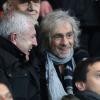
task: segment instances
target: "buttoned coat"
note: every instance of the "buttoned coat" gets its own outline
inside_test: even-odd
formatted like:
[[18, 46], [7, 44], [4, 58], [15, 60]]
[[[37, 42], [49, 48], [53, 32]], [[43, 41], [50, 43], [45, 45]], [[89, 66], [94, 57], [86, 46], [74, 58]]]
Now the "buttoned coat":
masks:
[[32, 58], [32, 61], [26, 61], [25, 54], [20, 51], [16, 46], [9, 41], [1, 37], [0, 38], [0, 77], [1, 77], [3, 81], [5, 81], [10, 88], [12, 92], [12, 94], [14, 98], [14, 100], [40, 100], [40, 96], [39, 93], [40, 95], [39, 80], [39, 69], [38, 71], [39, 67], [38, 64], [34, 57], [33, 56], [34, 60]]

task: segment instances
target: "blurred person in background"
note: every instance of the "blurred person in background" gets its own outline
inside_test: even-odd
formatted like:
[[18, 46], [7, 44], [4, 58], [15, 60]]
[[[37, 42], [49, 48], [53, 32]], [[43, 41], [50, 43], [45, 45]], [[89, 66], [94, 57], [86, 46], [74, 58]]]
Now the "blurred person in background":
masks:
[[75, 84], [73, 84], [75, 88], [74, 87], [74, 92], [75, 96], [76, 96], [81, 100], [100, 100], [100, 57], [95, 57], [97, 58], [90, 58], [86, 60], [79, 63], [76, 67], [76, 68], [74, 72], [73, 79], [73, 83]]
[[4, 13], [11, 12], [14, 10], [18, 10], [24, 12], [25, 12], [32, 16], [35, 21], [36, 19], [37, 24], [38, 22], [37, 21], [39, 16], [40, 8], [40, 0], [7, 0], [3, 5], [3, 7]]
[[80, 99], [73, 95], [67, 95], [63, 96], [61, 100], [80, 100]]

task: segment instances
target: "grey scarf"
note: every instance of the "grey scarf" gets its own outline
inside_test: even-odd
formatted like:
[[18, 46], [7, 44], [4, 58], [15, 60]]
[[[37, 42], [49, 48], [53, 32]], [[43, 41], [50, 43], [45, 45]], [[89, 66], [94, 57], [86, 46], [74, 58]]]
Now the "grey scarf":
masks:
[[47, 56], [46, 67], [46, 77], [48, 84], [49, 98], [49, 100], [61, 100], [62, 96], [67, 95], [67, 94], [64, 89], [60, 80], [57, 74], [56, 70], [54, 66], [54, 62], [56, 64], [62, 64], [66, 63], [73, 58], [73, 49], [71, 49], [67, 56], [65, 56], [67, 57], [62, 59], [55, 56], [51, 53], [49, 52], [47, 52]]
[[74, 51], [72, 50], [74, 49], [71, 49], [66, 56], [66, 58], [59, 58], [51, 53], [49, 52], [47, 52], [48, 56], [53, 62], [54, 63], [57, 65], [60, 64], [64, 64], [68, 62], [68, 61], [72, 59]]

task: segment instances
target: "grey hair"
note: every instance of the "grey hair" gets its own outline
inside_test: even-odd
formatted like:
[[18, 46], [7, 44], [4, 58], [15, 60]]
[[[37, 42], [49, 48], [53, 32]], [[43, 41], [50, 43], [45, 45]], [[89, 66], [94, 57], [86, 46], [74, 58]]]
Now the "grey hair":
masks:
[[31, 23], [29, 22], [31, 22], [33, 26], [33, 29], [35, 24], [35, 23], [31, 16], [29, 16], [29, 15], [22, 12], [16, 11], [12, 11], [14, 12], [8, 12], [10, 13], [5, 15], [1, 18], [0, 19], [0, 36], [4, 37], [4, 38], [8, 39], [12, 32], [13, 33], [17, 33], [20, 37], [20, 35], [24, 35], [22, 34], [28, 30], [27, 26]]
[[43, 44], [46, 42], [47, 43], [49, 40], [50, 39], [46, 37], [50, 37], [50, 33], [55, 32], [56, 26], [59, 24], [65, 22], [63, 23], [68, 23], [72, 25], [73, 32], [75, 37], [75, 44], [74, 42], [75, 47], [79, 46], [79, 42], [78, 37], [80, 33], [80, 31], [79, 27], [80, 23], [77, 19], [76, 17], [70, 16], [69, 12], [67, 11], [58, 10], [54, 11], [48, 14], [42, 21], [40, 25], [40, 29], [41, 33], [40, 39], [43, 40], [40, 42], [43, 42], [42, 45], [43, 46], [45, 46], [44, 48], [47, 48], [49, 47], [46, 47], [46, 44]]

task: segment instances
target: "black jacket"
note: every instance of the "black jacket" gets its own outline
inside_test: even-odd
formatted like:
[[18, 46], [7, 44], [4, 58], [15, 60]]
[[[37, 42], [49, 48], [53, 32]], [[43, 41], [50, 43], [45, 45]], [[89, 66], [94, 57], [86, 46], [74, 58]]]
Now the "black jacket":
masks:
[[97, 94], [93, 92], [89, 91], [86, 91], [82, 92], [76, 93], [76, 96], [81, 100], [100, 100], [100, 95]]
[[65, 10], [70, 10], [73, 15], [75, 15], [80, 21], [82, 29], [83, 28], [91, 27], [98, 28], [100, 27], [100, 18], [98, 17], [100, 17], [99, 13], [100, 7], [99, 6], [99, 2], [98, 1], [100, 0], [63, 0], [62, 3], [62, 9]]
[[40, 0], [43, 1], [49, 1], [50, 5], [51, 4], [53, 9], [57, 9], [62, 8], [62, 0]]
[[40, 100], [40, 95], [39, 80], [37, 76], [40, 76], [37, 74], [39, 74], [37, 69], [40, 67], [38, 65], [35, 61], [35, 64], [33, 60], [32, 62], [30, 61], [26, 61], [25, 56], [25, 54], [21, 52], [18, 48], [9, 41], [4, 39], [5, 38], [0, 37], [0, 78], [2, 78], [2, 82], [3, 81], [7, 82], [7, 84], [10, 88], [12, 92], [13, 97], [14, 95], [14, 100]]
[[[100, 7], [100, 0], [46, 0], [49, 1], [53, 8], [56, 9], [62, 9], [66, 11], [66, 10], [70, 10], [68, 11], [72, 14], [71, 15], [75, 16], [79, 19], [81, 23], [81, 27], [83, 28], [87, 28], [89, 25], [89, 27], [100, 28], [100, 13], [99, 15]], [[45, 0], [41, 0], [43, 1]]]

